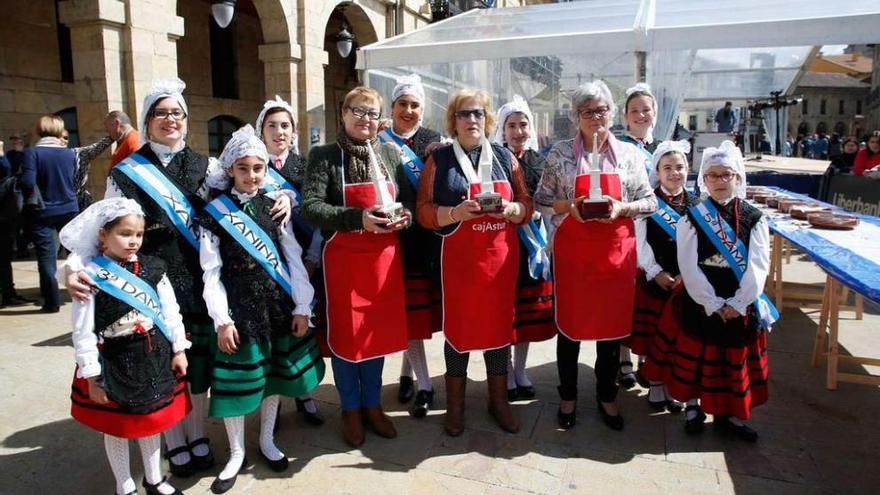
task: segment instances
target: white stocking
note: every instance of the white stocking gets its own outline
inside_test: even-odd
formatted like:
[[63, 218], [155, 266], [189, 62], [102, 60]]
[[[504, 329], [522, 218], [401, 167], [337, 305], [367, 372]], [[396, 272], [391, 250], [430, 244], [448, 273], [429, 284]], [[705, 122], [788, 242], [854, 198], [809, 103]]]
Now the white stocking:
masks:
[[516, 384], [525, 387], [532, 386], [532, 383], [529, 379], [526, 373], [526, 363], [529, 347], [529, 342], [523, 342], [515, 344], [514, 348], [514, 370]]
[[282, 459], [284, 455], [277, 447], [274, 442], [274, 435], [273, 431], [278, 410], [278, 406], [280, 395], [272, 395], [263, 399], [260, 409], [260, 435], [259, 440], [262, 453], [270, 460], [274, 461]]
[[218, 476], [221, 479], [226, 480], [230, 479], [238, 473], [244, 460], [244, 443], [245, 439], [244, 424], [245, 426], [244, 416], [223, 418], [227, 433], [230, 451], [230, 457], [225, 467]]
[[[692, 409], [687, 411], [686, 416], [686, 420], [691, 420], [695, 419], [698, 415], [698, 410]], [[699, 402], [697, 398], [687, 400], [687, 406], [699, 406]]]
[[410, 365], [415, 375], [418, 386], [418, 390], [429, 391], [433, 390], [431, 379], [428, 369], [424, 344], [423, 340], [416, 339], [409, 341], [408, 348], [405, 354], [405, 359]]
[[[191, 394], [192, 409], [188, 416], [184, 419], [187, 438], [190, 443], [194, 441], [205, 437], [204, 425], [206, 416], [208, 403], [207, 392], [200, 394]], [[200, 444], [191, 449], [194, 455], [202, 457], [207, 456], [210, 452], [208, 444]]]
[[[165, 438], [167, 450], [171, 451], [177, 448], [185, 445], [184, 422], [187, 420], [185, 419], [168, 429], [163, 433]], [[171, 457], [170, 461], [176, 465], [183, 465], [190, 462], [190, 455], [188, 450]]]
[[154, 485], [159, 484], [157, 488], [160, 493], [169, 495], [175, 492], [175, 488], [167, 482], [162, 482], [163, 478], [161, 470], [161, 461], [160, 456], [161, 438], [159, 434], [137, 440], [140, 448], [144, 469], [146, 484]]
[[130, 474], [129, 448], [128, 441], [129, 440], [104, 434], [104, 442], [107, 458], [116, 481], [116, 490], [117, 494], [127, 494], [136, 490], [136, 485]]
[[298, 399], [303, 402], [303, 406], [309, 414], [316, 414], [318, 411], [315, 402], [310, 394], [304, 394], [300, 396], [299, 395]]
[[[628, 346], [620, 345], [620, 353], [619, 360], [621, 363], [626, 362], [632, 363], [632, 357], [631, 350]], [[624, 365], [620, 367], [620, 372], [624, 374], [631, 373], [633, 372], [632, 365]]]
[[402, 358], [400, 377], [413, 377], [413, 372], [412, 367], [408, 357], [408, 351], [404, 351]]

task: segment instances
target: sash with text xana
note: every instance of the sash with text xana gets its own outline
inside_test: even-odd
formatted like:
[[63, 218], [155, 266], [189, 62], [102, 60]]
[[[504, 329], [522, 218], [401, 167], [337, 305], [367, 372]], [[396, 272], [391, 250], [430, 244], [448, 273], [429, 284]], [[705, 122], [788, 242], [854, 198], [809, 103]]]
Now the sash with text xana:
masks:
[[115, 167], [123, 173], [139, 188], [152, 198], [163, 211], [183, 238], [198, 252], [199, 243], [192, 229], [192, 219], [196, 216], [195, 209], [186, 196], [175, 184], [152, 163], [148, 159], [137, 153], [133, 153]]
[[[737, 238], [733, 230], [719, 215], [717, 210], [708, 198], [690, 209], [698, 225], [725, 259], [740, 283], [748, 266], [748, 250], [741, 239]], [[779, 319], [779, 313], [765, 294], [761, 292], [755, 302], [761, 322], [763, 328], [770, 329], [771, 325]], [[736, 239], [736, 243], [728, 246], [721, 238]]]
[[269, 235], [249, 216], [244, 212], [227, 195], [221, 195], [207, 205], [205, 211], [214, 218], [223, 229], [251, 255], [279, 285], [288, 295], [292, 296], [292, 287], [288, 270], [282, 259], [277, 247]]
[[[294, 185], [287, 181], [279, 172], [269, 165], [267, 173], [264, 180], [263, 187], [266, 191], [271, 192], [278, 190], [285, 190], [293, 192], [295, 198], [295, 202], [294, 206], [301, 205], [301, 195]], [[298, 227], [310, 238], [314, 232], [314, 228], [306, 223], [300, 215], [298, 209], [291, 212], [291, 218]]]
[[100, 290], [128, 305], [153, 321], [154, 326], [158, 328], [169, 342], [173, 342], [170, 332], [162, 317], [160, 300], [156, 291], [145, 281], [116, 263], [102, 255], [98, 255], [91, 259], [90, 263], [86, 266], [85, 271], [92, 279]]

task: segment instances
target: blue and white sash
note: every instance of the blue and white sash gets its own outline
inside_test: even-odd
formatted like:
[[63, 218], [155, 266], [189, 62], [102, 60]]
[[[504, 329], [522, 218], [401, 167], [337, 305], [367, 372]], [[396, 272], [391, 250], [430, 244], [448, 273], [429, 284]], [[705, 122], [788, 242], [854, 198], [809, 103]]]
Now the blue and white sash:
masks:
[[193, 231], [192, 219], [197, 215], [195, 209], [182, 191], [148, 159], [137, 153], [133, 153], [115, 167], [123, 173], [151, 198], [161, 208], [183, 238], [187, 240], [194, 249], [198, 251], [199, 243]]
[[545, 248], [547, 244], [547, 233], [543, 222], [538, 223], [531, 219], [528, 223], [520, 226], [517, 230], [520, 239], [526, 247], [528, 251], [528, 267], [530, 276], [536, 280], [542, 277], [546, 280], [551, 280], [550, 260]]
[[[719, 215], [717, 210], [708, 198], [690, 209], [698, 225], [725, 259], [739, 281], [741, 281], [747, 268], [748, 262], [748, 250], [741, 239], [737, 238], [734, 231]], [[760, 323], [763, 328], [769, 329], [773, 323], [779, 319], [779, 313], [767, 296], [761, 293], [755, 301], [760, 319]], [[736, 243], [732, 246], [728, 246], [722, 239], [722, 232], [725, 239], [736, 239]]]
[[268, 234], [249, 216], [244, 212], [226, 195], [221, 195], [207, 205], [204, 210], [213, 217], [223, 229], [251, 255], [281, 287], [289, 296], [293, 294], [288, 268], [283, 262], [277, 247]]
[[388, 129], [386, 129], [378, 134], [379, 139], [384, 143], [394, 143], [403, 151], [404, 155], [402, 162], [407, 177], [414, 187], [418, 190], [420, 175], [424, 167], [424, 163], [405, 142], [405, 141]]
[[[285, 179], [273, 166], [269, 165], [267, 173], [264, 180], [263, 187], [266, 191], [271, 192], [278, 190], [285, 190], [293, 192], [295, 199], [295, 205], [301, 205], [301, 195], [294, 185]], [[296, 225], [311, 239], [315, 229], [304, 221], [297, 210], [291, 210], [291, 218]]]
[[676, 236], [676, 225], [680, 218], [680, 215], [662, 199], [657, 197], [658, 208], [650, 217], [658, 226], [662, 228], [667, 235], [675, 242]]
[[174, 342], [169, 329], [163, 320], [160, 300], [156, 291], [145, 281], [116, 263], [101, 255], [94, 257], [84, 270], [92, 279], [100, 290], [130, 306], [143, 315], [151, 319], [155, 327], [157, 327], [169, 342]]

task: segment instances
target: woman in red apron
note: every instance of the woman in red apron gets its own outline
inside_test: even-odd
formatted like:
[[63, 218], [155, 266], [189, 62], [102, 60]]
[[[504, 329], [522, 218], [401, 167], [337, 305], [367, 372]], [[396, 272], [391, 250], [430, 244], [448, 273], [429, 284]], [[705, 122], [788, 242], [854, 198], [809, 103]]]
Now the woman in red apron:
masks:
[[[578, 125], [579, 132], [574, 139], [557, 143], [549, 154], [535, 198], [545, 213], [552, 214], [554, 230], [551, 240], [555, 302], [555, 316], [559, 334], [557, 342], [557, 363], [560, 380], [559, 392], [561, 400], [558, 416], [560, 426], [567, 429], [574, 426], [577, 391], [577, 370], [580, 341], [592, 340], [597, 342], [596, 376], [598, 410], [606, 425], [615, 430], [623, 429], [623, 420], [616, 403], [618, 385], [615, 381], [618, 367], [620, 341], [631, 333], [636, 273], [636, 244], [632, 217], [653, 212], [657, 204], [644, 167], [644, 155], [633, 145], [617, 141], [609, 131], [616, 111], [612, 96], [604, 82], [597, 80], [583, 85], [574, 93], [571, 119]], [[578, 208], [590, 192], [589, 166], [586, 156], [594, 148], [598, 153], [601, 193], [611, 203], [610, 216], [603, 219], [583, 221]]]
[[[536, 212], [528, 225], [521, 227], [518, 233], [520, 238], [520, 255], [516, 297], [512, 355], [508, 367], [508, 401], [534, 399], [535, 389], [526, 372], [526, 363], [530, 343], [548, 340], [556, 335], [556, 327], [554, 319], [552, 288], [548, 253], [536, 242], [539, 234], [534, 231], [544, 228], [541, 214]], [[538, 151], [537, 132], [533, 125], [534, 120], [527, 102], [516, 94], [513, 99], [500, 108], [494, 142], [511, 150], [522, 169], [530, 195], [534, 193], [543, 172], [545, 159]], [[523, 236], [528, 236], [536, 241], [525, 242]]]
[[[457, 140], [452, 145], [435, 150], [429, 159], [420, 179], [417, 210], [419, 223], [425, 228], [438, 231], [442, 237], [439, 258], [445, 343], [447, 410], [445, 429], [450, 436], [462, 434], [464, 419], [464, 397], [470, 351], [483, 351], [487, 369], [489, 394], [489, 411], [501, 428], [510, 432], [518, 432], [519, 426], [507, 403], [507, 370], [514, 317], [514, 300], [518, 270], [519, 248], [516, 226], [531, 216], [532, 205], [519, 164], [509, 151], [499, 146], [490, 144], [486, 136], [492, 132], [495, 117], [490, 113], [490, 97], [483, 91], [464, 91], [453, 94], [446, 115], [447, 132]], [[477, 199], [486, 196], [500, 196], [500, 207], [494, 214], [483, 213]]]
[[[398, 231], [410, 224], [414, 192], [403, 176], [397, 151], [392, 145], [380, 145], [376, 137], [382, 106], [381, 96], [371, 88], [357, 87], [345, 96], [342, 113], [343, 128], [339, 130], [337, 143], [313, 148], [310, 153], [303, 192], [302, 216], [311, 224], [323, 230], [326, 241], [323, 252], [325, 310], [326, 314], [326, 342], [330, 352], [335, 381], [342, 403], [343, 435], [346, 442], [354, 448], [364, 442], [363, 420], [379, 435], [388, 438], [396, 437], [396, 429], [380, 405], [381, 380], [384, 356], [404, 350], [407, 344], [407, 333], [402, 262]], [[403, 203], [406, 208], [401, 219], [396, 221], [381, 217], [377, 209], [381, 196]], [[391, 195], [379, 194], [383, 186]]]

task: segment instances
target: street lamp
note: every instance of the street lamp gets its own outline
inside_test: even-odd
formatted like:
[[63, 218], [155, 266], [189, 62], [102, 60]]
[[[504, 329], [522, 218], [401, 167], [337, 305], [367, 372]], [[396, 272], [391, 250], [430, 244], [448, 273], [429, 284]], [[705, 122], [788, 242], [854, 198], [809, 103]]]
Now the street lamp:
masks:
[[227, 28], [231, 22], [234, 15], [236, 0], [212, 0], [211, 5], [211, 10], [213, 18], [220, 28]]
[[355, 37], [355, 35], [349, 32], [347, 23], [343, 20], [343, 27], [336, 37], [337, 41], [336, 43], [337, 51], [342, 58], [346, 58], [350, 55]]

